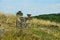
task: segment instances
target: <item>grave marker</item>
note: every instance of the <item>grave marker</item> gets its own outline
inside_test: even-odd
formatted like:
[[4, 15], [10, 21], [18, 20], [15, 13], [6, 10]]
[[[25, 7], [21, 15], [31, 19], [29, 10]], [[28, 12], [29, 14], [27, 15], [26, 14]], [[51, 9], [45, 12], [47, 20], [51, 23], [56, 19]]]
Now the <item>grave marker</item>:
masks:
[[27, 17], [23, 17], [23, 13], [20, 11], [18, 11], [16, 15], [17, 19], [16, 20], [16, 26], [19, 30], [21, 36], [23, 29], [24, 28], [25, 28], [29, 26], [29, 23], [25, 23], [28, 21], [26, 20], [31, 20], [31, 14], [27, 14]]

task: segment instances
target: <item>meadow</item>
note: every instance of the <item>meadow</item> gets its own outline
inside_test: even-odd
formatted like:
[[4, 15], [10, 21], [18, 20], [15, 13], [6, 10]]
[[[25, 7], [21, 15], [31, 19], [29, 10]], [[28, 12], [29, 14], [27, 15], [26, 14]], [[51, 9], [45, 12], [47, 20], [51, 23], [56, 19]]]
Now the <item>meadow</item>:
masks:
[[19, 33], [19, 29], [17, 29], [16, 24], [16, 15], [10, 14], [6, 14], [0, 13], [0, 30], [4, 30], [2, 31], [4, 32], [0, 33], [1, 35], [0, 40], [60, 40], [60, 23], [58, 22], [47, 20], [40, 19], [34, 18], [33, 18], [29, 21], [28, 22], [30, 23], [30, 27], [28, 28], [23, 28], [22, 34], [20, 36], [17, 34], [21, 34]]

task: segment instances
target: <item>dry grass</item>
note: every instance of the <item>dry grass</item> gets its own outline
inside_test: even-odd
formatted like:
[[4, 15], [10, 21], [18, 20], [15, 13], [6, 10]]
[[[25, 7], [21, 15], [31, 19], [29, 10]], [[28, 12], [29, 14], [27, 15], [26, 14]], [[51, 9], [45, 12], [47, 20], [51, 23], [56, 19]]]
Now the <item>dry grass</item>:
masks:
[[[0, 17], [0, 30], [4, 29], [4, 34], [3, 32], [2, 40], [59, 40], [60, 38], [60, 30], [58, 30], [58, 27], [60, 29], [60, 23], [52, 22], [47, 20], [43, 20], [33, 19], [31, 21], [27, 21], [30, 22], [31, 26], [30, 24], [31, 27], [27, 29], [28, 28], [24, 28], [21, 36], [17, 36], [18, 34], [16, 33], [19, 33], [19, 29], [16, 28], [16, 17], [17, 16], [13, 15], [8, 14], [10, 15], [2, 14], [1, 12]], [[49, 27], [52, 25], [56, 26], [57, 24], [57, 28], [53, 27], [53, 29]]]

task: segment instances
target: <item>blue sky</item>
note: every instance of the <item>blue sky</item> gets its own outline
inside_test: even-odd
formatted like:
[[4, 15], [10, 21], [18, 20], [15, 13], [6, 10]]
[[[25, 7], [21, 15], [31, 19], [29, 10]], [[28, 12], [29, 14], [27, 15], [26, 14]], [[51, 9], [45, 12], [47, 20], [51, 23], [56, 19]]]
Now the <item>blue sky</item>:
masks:
[[44, 14], [55, 13], [59, 13], [60, 11], [60, 0], [0, 0], [0, 12], [9, 13], [17, 14], [15, 13], [20, 10], [21, 11], [22, 11], [24, 15], [29, 14], [35, 15]]

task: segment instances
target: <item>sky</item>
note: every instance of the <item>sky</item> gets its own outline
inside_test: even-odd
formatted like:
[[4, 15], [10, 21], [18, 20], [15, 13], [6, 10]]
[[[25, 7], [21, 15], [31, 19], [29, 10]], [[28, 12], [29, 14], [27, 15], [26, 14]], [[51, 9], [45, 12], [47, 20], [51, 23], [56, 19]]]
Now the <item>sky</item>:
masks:
[[59, 13], [60, 11], [60, 0], [0, 0], [0, 12], [5, 12], [3, 13], [9, 14], [10, 13], [15, 14], [19, 11], [23, 11], [21, 12], [25, 15], [28, 14], [37, 15], [44, 14], [55, 13]]

